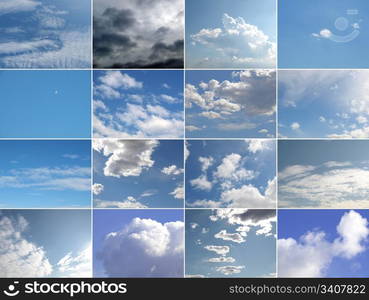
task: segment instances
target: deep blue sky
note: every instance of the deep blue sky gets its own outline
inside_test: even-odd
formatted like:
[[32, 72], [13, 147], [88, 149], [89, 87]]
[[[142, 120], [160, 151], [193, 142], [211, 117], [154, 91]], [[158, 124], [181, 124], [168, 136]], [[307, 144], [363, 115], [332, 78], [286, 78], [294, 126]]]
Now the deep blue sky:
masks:
[[[311, 232], [323, 231], [326, 235], [326, 239], [331, 242], [338, 237], [336, 228], [339, 223], [341, 218], [347, 210], [279, 210], [278, 217], [278, 238], [293, 238], [297, 240], [303, 235], [310, 231]], [[369, 261], [368, 243], [364, 243], [366, 246], [366, 250], [362, 253], [359, 254], [352, 259], [346, 259], [339, 257], [335, 257], [327, 270], [326, 277], [368, 277]], [[357, 212], [363, 217], [367, 219], [369, 218], [369, 212], [366, 210], [354, 210]], [[358, 269], [354, 266], [360, 266]]]
[[[298, 1], [292, 0], [285, 0], [283, 1], [278, 1], [279, 5], [278, 11], [279, 17], [278, 54], [278, 63], [280, 68], [361, 68], [365, 68], [369, 66], [369, 61], [367, 57], [369, 46], [367, 42], [369, 37], [367, 19], [369, 8], [369, 2], [364, 0], [345, 0], [339, 1], [333, 0], [319, 1], [302, 0]], [[346, 43], [338, 43], [326, 38], [312, 36], [313, 33], [318, 34], [324, 29], [328, 29], [333, 34], [340, 36], [345, 36], [350, 34], [354, 29], [352, 24], [358, 23], [360, 28], [358, 29], [360, 33], [356, 39]], [[338, 17], [345, 17], [349, 22], [347, 30], [340, 31], [335, 28], [335, 22]], [[351, 9], [359, 10], [357, 15], [350, 15], [346, 13]]]
[[0, 142], [0, 152], [2, 158], [0, 164], [0, 207], [5, 208], [31, 208], [40, 207], [44, 208], [65, 207], [89, 207], [91, 203], [90, 190], [90, 141], [36, 141], [4, 140]]
[[90, 137], [91, 127], [91, 98], [90, 71], [0, 71], [0, 97], [2, 101], [2, 109], [0, 115], [0, 137], [11, 138], [85, 138]]

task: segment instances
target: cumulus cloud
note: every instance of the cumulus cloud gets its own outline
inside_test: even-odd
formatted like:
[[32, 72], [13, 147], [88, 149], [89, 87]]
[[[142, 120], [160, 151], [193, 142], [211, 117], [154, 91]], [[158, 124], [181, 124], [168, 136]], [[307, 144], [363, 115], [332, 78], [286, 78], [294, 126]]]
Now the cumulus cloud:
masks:
[[98, 195], [103, 192], [104, 188], [104, 186], [102, 184], [96, 183], [94, 185], [93, 183], [92, 190], [94, 195]]
[[272, 148], [272, 142], [268, 140], [256, 139], [248, 140], [246, 140], [246, 143], [248, 143], [248, 149], [251, 153], [255, 153], [260, 152], [267, 150], [271, 150]]
[[[137, 80], [128, 74], [120, 71], [108, 71], [94, 79], [94, 107], [93, 124], [95, 137], [109, 137], [113, 138], [138, 137], [136, 138], [149, 137], [161, 138], [168, 137], [182, 137], [184, 128], [183, 115], [182, 111], [177, 107], [173, 109], [169, 108], [165, 105], [170, 101], [173, 106], [173, 103], [180, 104], [182, 100], [173, 97], [168, 95], [157, 95], [143, 91], [143, 82]], [[112, 108], [111, 100], [124, 100], [123, 103], [119, 102], [116, 107]], [[141, 90], [142, 94], [136, 94], [131, 91]]]
[[93, 144], [93, 149], [107, 157], [109, 157], [105, 163], [104, 174], [106, 176], [121, 177], [138, 176], [145, 170], [150, 168], [154, 165], [154, 161], [151, 158], [152, 154], [157, 146], [159, 145], [159, 142], [154, 140], [113, 140], [102, 139], [98, 140], [95, 140]]
[[297, 240], [293, 238], [278, 239], [278, 274], [282, 277], [324, 277], [334, 259], [338, 257], [344, 258], [348, 260], [353, 258], [367, 249], [367, 239], [369, 235], [368, 220], [355, 211], [349, 211], [342, 216], [337, 228], [338, 237], [332, 242], [328, 240], [324, 231], [310, 231], [303, 235]]
[[147, 206], [141, 203], [131, 196], [128, 196], [125, 200], [121, 201], [109, 201], [105, 200], [97, 199], [94, 200], [94, 206], [97, 208], [123, 208], [121, 209], [128, 208], [132, 208], [130, 209], [137, 208], [148, 208]]
[[107, 1], [95, 1], [94, 6], [94, 65], [99, 68], [179, 68], [183, 67], [183, 26], [184, 5], [182, 1], [177, 0], [173, 1], [165, 0], [156, 1], [144, 0], [129, 0], [121, 3], [113, 0]]
[[275, 62], [276, 44], [260, 29], [256, 26], [248, 23], [241, 17], [233, 17], [225, 13], [222, 17], [222, 28], [203, 28], [198, 32], [191, 35], [192, 45], [196, 48], [204, 48], [217, 52], [217, 59], [213, 58], [209, 58], [203, 61], [189, 61], [189, 66], [194, 67], [200, 67], [204, 66], [211, 67], [229, 66], [236, 67], [246, 67], [250, 68], [259, 67], [275, 67]]
[[62, 274], [63, 277], [92, 277], [91, 268], [91, 259], [92, 259], [91, 255], [92, 251], [91, 246], [90, 246], [85, 249], [75, 254], [72, 252], [67, 253], [65, 256], [60, 259], [56, 265], [58, 269]]
[[367, 188], [368, 184], [369, 172], [364, 166], [352, 166], [350, 162], [339, 162], [329, 161], [319, 166], [305, 165], [291, 165], [282, 170], [279, 175], [279, 193], [280, 205], [284, 207], [313, 207], [336, 208], [340, 207], [345, 208], [369, 208], [369, 202], [368, 200], [369, 192]]
[[208, 245], [204, 247], [204, 248], [209, 251], [215, 252], [216, 254], [224, 256], [229, 253], [230, 249], [230, 247], [225, 245], [223, 246], [212, 245]]
[[3, 0], [0, 4], [0, 15], [4, 15], [5, 14], [22, 12], [35, 10], [40, 4], [41, 6], [41, 2], [32, 0]]
[[133, 220], [118, 232], [112, 232], [106, 235], [103, 247], [98, 253], [98, 257], [102, 262], [106, 274], [110, 277], [179, 277], [183, 276], [183, 235], [184, 225], [181, 221], [162, 223], [149, 219], [134, 218]]
[[227, 241], [231, 241], [237, 243], [241, 243], [245, 242], [245, 240], [243, 236], [239, 233], [227, 233], [227, 231], [226, 230], [222, 230], [216, 234], [215, 235], [214, 237], [220, 239]]
[[28, 240], [25, 235], [29, 225], [26, 219], [19, 215], [18, 217], [14, 218], [3, 215], [0, 213], [0, 273], [1, 277], [45, 277], [51, 274], [53, 270], [46, 253], [43, 248]]
[[184, 199], [184, 189], [183, 185], [180, 185], [176, 187], [174, 191], [170, 193], [170, 195], [174, 195], [172, 196], [176, 199]]
[[184, 170], [180, 168], [179, 168], [175, 165], [171, 165], [167, 167], [165, 167], [160, 171], [166, 175], [178, 175], [182, 174]]

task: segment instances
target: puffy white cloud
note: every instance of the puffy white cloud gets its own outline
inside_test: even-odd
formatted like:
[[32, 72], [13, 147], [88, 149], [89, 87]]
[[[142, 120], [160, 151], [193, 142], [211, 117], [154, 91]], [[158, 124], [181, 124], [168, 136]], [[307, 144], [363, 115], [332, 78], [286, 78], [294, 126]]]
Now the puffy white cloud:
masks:
[[291, 165], [282, 170], [279, 176], [279, 196], [280, 204], [285, 207], [318, 207], [331, 208], [335, 207], [350, 208], [368, 208], [369, 200], [368, 202], [369, 192], [367, 188], [368, 184], [369, 172], [365, 167], [353, 167], [350, 162], [326, 162], [320, 166], [300, 165]]
[[112, 232], [106, 235], [103, 247], [99, 252], [98, 257], [103, 263], [105, 273], [111, 277], [178, 277], [183, 276], [183, 243], [184, 225], [181, 221], [162, 223], [149, 219], [134, 218], [133, 220], [118, 232]]
[[312, 36], [318, 38], [323, 38], [328, 39], [332, 36], [332, 32], [328, 29], [323, 29], [318, 33], [312, 33]]
[[125, 73], [123, 73], [119, 71], [106, 71], [104, 75], [100, 77], [99, 76], [99, 81], [103, 84], [115, 89], [130, 89], [134, 88], [138, 89], [143, 88], [143, 83], [139, 81]]
[[214, 173], [214, 176], [220, 179], [226, 179], [237, 180], [251, 179], [255, 177], [255, 175], [254, 171], [250, 170], [246, 170], [245, 168], [241, 167], [241, 162], [242, 158], [240, 154], [233, 153], [226, 156], [222, 159], [222, 163], [219, 165]]
[[94, 140], [93, 146], [94, 150], [101, 153], [108, 158], [105, 164], [104, 173], [105, 176], [121, 177], [135, 176], [139, 176], [141, 172], [152, 167], [155, 163], [151, 158], [151, 156], [157, 146], [158, 146], [159, 142], [154, 140], [113, 140]]
[[184, 189], [183, 185], [180, 185], [176, 187], [174, 191], [169, 194], [172, 195], [173, 195], [175, 199], [184, 199]]
[[128, 196], [125, 200], [121, 201], [109, 201], [97, 199], [94, 200], [94, 206], [97, 208], [144, 208], [148, 208], [147, 206], [141, 203], [131, 196]]
[[200, 225], [198, 223], [192, 222], [194, 223], [190, 223], [190, 227], [193, 229], [195, 229]]
[[274, 180], [269, 180], [264, 195], [260, 193], [260, 192], [257, 188], [250, 184], [243, 185], [239, 188], [234, 188], [226, 190], [221, 193], [221, 200], [228, 205], [226, 207], [245, 208], [274, 208], [276, 204], [276, 178], [272, 179]]
[[243, 236], [239, 233], [227, 233], [227, 231], [225, 230], [221, 230], [221, 231], [215, 234], [214, 237], [220, 239], [227, 241], [231, 241], [237, 243], [241, 243], [245, 242], [245, 240]]
[[46, 253], [43, 248], [28, 240], [24, 235], [29, 225], [25, 218], [21, 216], [13, 218], [0, 214], [0, 277], [45, 277], [51, 274], [53, 270], [53, 268], [49, 261]]
[[245, 267], [246, 266], [221, 266], [216, 268], [216, 271], [221, 273], [225, 275], [231, 275], [240, 273]]
[[211, 157], [201, 157], [200, 155], [199, 160], [200, 164], [201, 162], [201, 168], [202, 172], [206, 172], [211, 165], [213, 165], [214, 161], [213, 157], [209, 156]]
[[211, 190], [213, 185], [212, 182], [210, 182], [205, 174], [203, 174], [196, 178], [191, 180], [190, 183], [194, 188], [206, 191], [210, 191]]
[[[219, 60], [211, 58], [206, 60], [206, 66], [211, 67], [218, 67], [227, 64], [228, 66], [241, 67], [273, 67], [275, 64], [275, 58], [276, 46], [265, 33], [256, 26], [248, 23], [241, 17], [234, 18], [225, 13], [222, 17], [223, 28], [213, 28], [215, 29], [203, 28], [197, 33], [192, 34], [191, 37], [193, 46], [199, 44], [204, 47], [208, 48], [218, 53]], [[191, 66], [201, 67], [201, 62], [190, 61]]]
[[103, 192], [104, 188], [104, 186], [102, 184], [96, 183], [94, 185], [93, 183], [92, 190], [94, 195], [98, 195]]
[[179, 175], [183, 173], [183, 169], [179, 168], [175, 165], [171, 165], [167, 167], [165, 167], [160, 171], [163, 173], [167, 175]]
[[333, 242], [327, 241], [325, 232], [308, 232], [296, 240], [292, 238], [282, 239], [278, 239], [278, 274], [282, 277], [324, 277], [328, 270], [334, 258], [339, 257], [350, 259], [361, 253], [367, 249], [366, 241], [369, 234], [368, 221], [357, 212], [351, 211], [346, 213], [342, 216], [337, 228], [337, 232], [339, 236]]
[[300, 129], [300, 124], [297, 122], [293, 122], [290, 126], [292, 130], [296, 130]]
[[258, 139], [250, 139], [245, 141], [248, 143], [248, 150], [253, 153], [255, 153], [267, 150], [271, 150], [272, 148], [272, 142], [268, 140]]
[[75, 255], [71, 252], [67, 253], [64, 257], [62, 257], [56, 265], [58, 269], [62, 274], [63, 277], [92, 277], [91, 263], [92, 257], [92, 252], [91, 245], [85, 249], [79, 252]]
[[224, 246], [210, 245], [206, 245], [204, 248], [209, 251], [215, 252], [216, 254], [224, 256], [229, 253], [230, 249], [230, 247], [225, 245]]

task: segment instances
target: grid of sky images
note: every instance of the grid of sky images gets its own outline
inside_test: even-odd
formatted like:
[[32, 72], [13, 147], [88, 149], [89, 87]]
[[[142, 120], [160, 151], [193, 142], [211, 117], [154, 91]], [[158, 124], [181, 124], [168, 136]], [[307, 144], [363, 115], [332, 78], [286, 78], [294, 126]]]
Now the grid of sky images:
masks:
[[177, 277], [188, 278], [245, 277], [369, 277], [369, 119], [368, 0], [124, 0], [0, 0], [0, 206], [0, 277]]

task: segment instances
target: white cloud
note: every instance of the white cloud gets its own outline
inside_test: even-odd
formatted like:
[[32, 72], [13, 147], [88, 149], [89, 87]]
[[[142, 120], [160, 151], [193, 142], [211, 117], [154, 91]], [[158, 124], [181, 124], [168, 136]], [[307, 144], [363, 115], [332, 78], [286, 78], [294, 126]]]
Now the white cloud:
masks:
[[105, 176], [121, 177], [138, 176], [145, 170], [150, 168], [154, 165], [154, 161], [151, 158], [151, 156], [157, 146], [158, 146], [159, 142], [154, 140], [94, 140], [93, 146], [94, 150], [101, 153], [108, 158], [105, 164], [104, 173]]
[[184, 187], [181, 185], [180, 185], [176, 187], [174, 191], [169, 194], [172, 195], [173, 195], [175, 199], [184, 199]]
[[211, 258], [207, 261], [209, 262], [216, 263], [231, 263], [235, 262], [235, 259], [232, 257], [226, 257], [223, 256], [219, 257]]
[[195, 228], [199, 227], [199, 224], [194, 222], [189, 224], [191, 225], [189, 226], [193, 229], [197, 229]]
[[312, 33], [312, 36], [318, 38], [323, 38], [328, 39], [332, 36], [332, 32], [328, 29], [323, 29], [318, 33]]
[[92, 190], [94, 195], [98, 195], [103, 192], [104, 188], [104, 186], [102, 184], [96, 183], [94, 185], [93, 183]]
[[202, 172], [206, 172], [207, 171], [209, 167], [213, 165], [214, 161], [213, 157], [209, 156], [211, 157], [201, 157], [200, 155], [199, 160], [200, 164], [201, 162], [201, 168]]
[[143, 88], [143, 83], [139, 81], [125, 73], [123, 73], [119, 71], [106, 71], [104, 75], [100, 77], [99, 76], [99, 81], [103, 84], [115, 89], [139, 89]]
[[91, 265], [92, 255], [92, 250], [91, 246], [90, 246], [75, 255], [71, 252], [67, 253], [64, 257], [61, 258], [57, 264], [58, 270], [62, 273], [62, 277], [91, 277], [92, 275]]
[[121, 201], [109, 201], [97, 199], [94, 200], [94, 206], [97, 208], [120, 208], [124, 209], [143, 208], [148, 208], [147, 206], [141, 203], [131, 196], [128, 196], [125, 200]]
[[256, 139], [245, 140], [248, 144], [248, 149], [251, 153], [255, 153], [267, 150], [271, 150], [272, 144], [272, 142], [268, 140]]
[[[276, 46], [265, 33], [256, 26], [248, 23], [241, 17], [234, 18], [225, 13], [222, 17], [223, 28], [213, 28], [215, 29], [203, 28], [197, 33], [190, 36], [195, 47], [199, 44], [212, 50], [217, 51], [218, 55], [221, 59], [217, 60], [209, 57], [206, 61], [208, 67], [213, 67], [225, 64], [236, 67], [273, 67], [275, 64], [275, 58]], [[199, 62], [193, 61], [191, 65], [199, 66]]]
[[292, 130], [296, 130], [295, 131], [300, 129], [300, 124], [297, 122], [293, 122], [290, 126]]
[[216, 268], [216, 271], [221, 273], [225, 275], [231, 275], [240, 273], [245, 267], [243, 266], [221, 266]]
[[226, 156], [222, 159], [222, 163], [219, 165], [214, 173], [214, 176], [220, 179], [227, 179], [238, 180], [236, 181], [247, 179], [247, 180], [251, 179], [255, 177], [255, 175], [254, 171], [250, 170], [246, 170], [245, 168], [241, 167], [241, 163], [242, 157], [238, 154], [233, 153]]
[[162, 223], [149, 219], [134, 218], [133, 220], [118, 232], [112, 232], [106, 235], [103, 247], [98, 254], [98, 257], [102, 262], [106, 274], [112, 277], [178, 277], [183, 276], [183, 243], [184, 225], [181, 221]]
[[190, 182], [190, 183], [194, 188], [202, 190], [209, 191], [211, 190], [213, 185], [212, 182], [209, 181], [206, 175], [203, 174], [198, 177], [199, 178], [193, 179]]
[[178, 175], [182, 174], [184, 170], [180, 168], [179, 168], [175, 165], [171, 165], [167, 167], [165, 167], [160, 171], [163, 173], [167, 175]]
[[245, 240], [243, 236], [239, 233], [227, 233], [227, 231], [225, 230], [221, 230], [221, 231], [215, 234], [214, 237], [220, 239], [227, 241], [231, 241], [237, 243], [241, 243], [245, 242]]
[[350, 162], [334, 162], [330, 161], [318, 166], [291, 165], [282, 170], [279, 175], [279, 196], [280, 204], [284, 207], [318, 207], [331, 208], [339, 206], [343, 208], [368, 208], [369, 203], [368, 199], [369, 195], [368, 187], [369, 170], [362, 168], [352, 166]]
[[224, 256], [229, 253], [230, 249], [230, 247], [228, 246], [224, 246], [208, 245], [204, 247], [204, 248], [209, 251], [215, 252], [216, 254]]
[[318, 232], [309, 232], [300, 237], [298, 241], [292, 238], [282, 239], [278, 239], [278, 275], [282, 277], [324, 277], [335, 257], [342, 257], [349, 260], [367, 249], [364, 243], [369, 235], [368, 221], [357, 212], [351, 211], [345, 213], [341, 218], [340, 222], [337, 227], [337, 232], [339, 236], [333, 242], [329, 242], [326, 238], [326, 234], [322, 231]]
[[4, 15], [5, 14], [22, 12], [35, 10], [40, 4], [41, 6], [41, 2], [32, 0], [2, 0], [0, 3], [0, 15]]
[[14, 218], [8, 217], [0, 214], [0, 277], [45, 277], [51, 274], [53, 270], [53, 268], [49, 261], [46, 253], [43, 248], [28, 240], [24, 235], [29, 225], [25, 218], [21, 216]]

